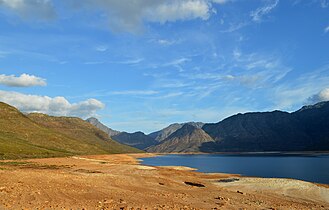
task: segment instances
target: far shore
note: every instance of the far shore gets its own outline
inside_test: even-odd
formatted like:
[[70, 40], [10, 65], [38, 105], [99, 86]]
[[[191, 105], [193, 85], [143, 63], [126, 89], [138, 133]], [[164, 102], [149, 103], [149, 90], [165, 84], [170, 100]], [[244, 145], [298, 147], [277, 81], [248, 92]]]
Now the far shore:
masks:
[[247, 155], [253, 155], [258, 156], [256, 155], [265, 156], [290, 156], [288, 155], [297, 156], [318, 156], [329, 155], [329, 151], [264, 151], [262, 152], [216, 152], [212, 153], [196, 152], [187, 152], [179, 153], [181, 152], [163, 153], [148, 153], [146, 154], [166, 155], [213, 155], [242, 155], [240, 156]]

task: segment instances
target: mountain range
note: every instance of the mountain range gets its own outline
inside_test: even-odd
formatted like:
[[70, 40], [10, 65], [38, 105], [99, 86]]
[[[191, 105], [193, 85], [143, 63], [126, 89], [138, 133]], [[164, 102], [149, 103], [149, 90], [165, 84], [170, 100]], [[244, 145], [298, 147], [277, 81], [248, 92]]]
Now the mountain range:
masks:
[[107, 127], [95, 118], [91, 118], [86, 121], [75, 117], [55, 117], [37, 113], [24, 114], [10, 105], [0, 102], [0, 159], [7, 159], [62, 156], [96, 154], [140, 152], [144, 151], [165, 153], [176, 152], [252, 152], [275, 151], [329, 151], [329, 102], [322, 102], [309, 106], [305, 106], [294, 112], [290, 113], [276, 110], [271, 112], [254, 112], [233, 115], [217, 123], [199, 123], [193, 122], [172, 124], [165, 128], [147, 135], [139, 131], [132, 133], [116, 131]]
[[329, 150], [329, 102], [321, 102], [314, 105], [306, 106], [295, 112], [290, 113], [276, 110], [271, 112], [253, 112], [242, 114], [237, 114], [216, 123], [198, 123], [192, 122], [179, 124], [175, 123], [159, 131], [154, 132], [148, 135], [141, 132], [136, 132], [140, 134], [135, 139], [136, 133], [124, 133], [124, 138], [113, 138], [122, 143], [142, 149], [151, 152], [218, 152], [252, 152], [275, 151], [322, 151]]
[[86, 120], [86, 121], [108, 134], [111, 138], [120, 143], [144, 150], [148, 147], [153, 145], [157, 143], [153, 138], [147, 135], [140, 131], [132, 133], [124, 132], [117, 131], [110, 128], [109, 128], [103, 124], [97, 119], [93, 117], [91, 117]]

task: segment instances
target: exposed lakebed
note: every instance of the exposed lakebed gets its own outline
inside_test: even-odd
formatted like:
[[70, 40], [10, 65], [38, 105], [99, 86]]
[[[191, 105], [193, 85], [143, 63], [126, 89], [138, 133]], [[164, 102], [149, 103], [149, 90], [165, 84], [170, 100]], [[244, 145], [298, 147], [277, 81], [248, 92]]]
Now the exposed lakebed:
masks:
[[221, 173], [240, 174], [244, 176], [251, 176], [273, 178], [290, 178], [313, 182], [327, 184], [329, 184], [329, 154], [324, 155], [314, 154], [316, 155], [304, 154], [251, 154], [245, 155], [211, 154], [183, 155], [171, 154], [173, 155], [166, 155], [147, 158], [142, 158], [144, 165], [161, 166], [185, 166], [195, 168], [200, 172], [213, 173]]

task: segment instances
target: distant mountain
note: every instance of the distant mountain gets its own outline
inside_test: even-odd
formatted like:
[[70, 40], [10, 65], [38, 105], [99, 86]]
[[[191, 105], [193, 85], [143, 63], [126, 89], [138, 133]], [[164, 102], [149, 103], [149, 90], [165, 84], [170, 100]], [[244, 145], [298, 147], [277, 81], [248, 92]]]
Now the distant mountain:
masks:
[[139, 152], [139, 150], [120, 144], [110, 139], [106, 134], [82, 120], [78, 118], [57, 118], [39, 114], [31, 114], [26, 116], [15, 108], [7, 104], [0, 102], [0, 159], [32, 158], [35, 157], [49, 157], [73, 155], [92, 154], [124, 153], [129, 152]]
[[200, 128], [205, 124], [201, 122], [190, 122], [186, 123], [176, 123], [172, 124], [165, 128], [159, 131], [154, 132], [148, 135], [157, 141], [158, 142], [160, 142], [164, 140], [168, 137], [173, 133], [184, 126], [185, 124], [189, 124], [195, 127]]
[[149, 136], [144, 134], [144, 133], [139, 131], [139, 132], [132, 133], [122, 132], [114, 136], [112, 136], [113, 139], [123, 144], [131, 146], [143, 150], [152, 145], [159, 143]]
[[154, 140], [155, 139], [147, 135], [140, 131], [132, 133], [124, 132], [117, 131], [110, 128], [101, 123], [98, 119], [94, 118], [88, 118], [86, 121], [95, 126], [106, 133], [114, 140], [120, 143], [137, 148], [143, 150], [149, 146], [157, 144], [158, 142]]
[[89, 118], [86, 121], [98, 128], [106, 133], [111, 137], [119, 134], [120, 132], [121, 131], [117, 131], [110, 128], [101, 123], [99, 120], [93, 117]]
[[142, 132], [130, 133], [123, 132], [111, 137], [118, 142], [151, 152], [205, 152], [209, 153], [214, 152], [252, 152], [275, 151], [329, 151], [329, 102], [322, 102], [309, 106], [305, 106], [296, 112], [290, 113], [281, 111], [263, 112], [254, 112], [242, 114], [237, 114], [227, 118], [217, 123], [210, 123], [206, 124], [190, 122], [190, 123], [173, 124], [159, 131], [146, 135]]
[[201, 145], [206, 142], [213, 142], [214, 140], [206, 133], [200, 128], [189, 123], [187, 123], [173, 133], [164, 140], [160, 142], [160, 144], [153, 146], [149, 147], [146, 151], [150, 152], [198, 152]]
[[329, 102], [322, 102], [310, 106], [306, 106], [295, 112], [291, 113], [279, 111], [267, 112], [255, 112], [243, 114], [238, 114], [227, 118], [217, 123], [212, 123], [204, 124], [202, 129], [186, 124], [173, 124], [162, 130], [151, 134], [159, 143], [148, 148], [147, 152], [245, 152], [280, 151], [329, 151]]
[[226, 151], [230, 152], [255, 151], [312, 151], [329, 150], [329, 102], [322, 102], [311, 106], [307, 106], [293, 113], [281, 112], [281, 111], [238, 114], [225, 119], [220, 122], [212, 124], [205, 124], [202, 129], [209, 134], [216, 142], [205, 143], [200, 147], [200, 151], [207, 152], [213, 152]]

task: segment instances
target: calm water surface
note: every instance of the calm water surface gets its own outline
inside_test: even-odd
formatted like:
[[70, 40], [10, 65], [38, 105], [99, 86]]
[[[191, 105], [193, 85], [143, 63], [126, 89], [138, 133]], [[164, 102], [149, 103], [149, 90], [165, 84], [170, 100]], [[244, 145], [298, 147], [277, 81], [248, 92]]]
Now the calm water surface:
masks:
[[203, 154], [201, 155], [168, 155], [149, 158], [142, 158], [143, 164], [157, 166], [186, 166], [196, 168], [201, 172], [217, 172], [239, 174], [249, 176], [283, 178], [291, 178], [313, 182], [329, 184], [329, 155], [317, 155], [312, 156], [298, 155], [223, 155]]

